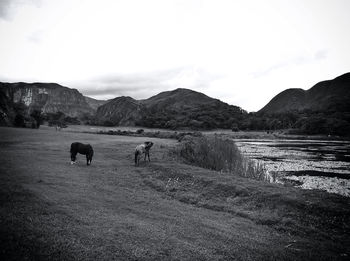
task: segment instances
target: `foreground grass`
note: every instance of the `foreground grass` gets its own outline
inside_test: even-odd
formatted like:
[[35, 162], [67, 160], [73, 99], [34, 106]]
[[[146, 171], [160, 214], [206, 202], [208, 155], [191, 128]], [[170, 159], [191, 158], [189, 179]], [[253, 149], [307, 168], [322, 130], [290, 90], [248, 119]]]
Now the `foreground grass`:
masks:
[[[143, 260], [346, 260], [350, 254], [349, 199], [317, 191], [307, 191], [261, 182], [184, 164], [167, 158], [167, 151], [175, 145], [176, 140], [150, 139], [155, 143], [151, 155], [152, 163], [142, 163], [140, 167], [134, 167], [132, 153], [137, 144], [143, 142], [145, 138], [74, 133], [56, 133], [50, 130], [39, 130], [0, 128], [0, 259], [5, 260]], [[95, 155], [91, 166], [87, 167], [82, 156], [78, 157], [78, 164], [71, 166], [69, 162], [69, 146], [72, 141], [88, 142], [94, 146]]]

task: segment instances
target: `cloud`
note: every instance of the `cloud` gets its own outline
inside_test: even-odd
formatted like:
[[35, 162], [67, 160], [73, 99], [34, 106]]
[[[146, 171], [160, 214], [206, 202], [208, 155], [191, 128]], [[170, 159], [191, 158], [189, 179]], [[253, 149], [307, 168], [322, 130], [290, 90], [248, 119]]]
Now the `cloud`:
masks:
[[26, 38], [31, 42], [36, 43], [40, 43], [45, 37], [45, 31], [43, 30], [38, 30], [33, 32]]
[[19, 7], [25, 5], [33, 5], [37, 7], [40, 7], [42, 3], [42, 0], [0, 0], [0, 19], [9, 20], [7, 21], [12, 20], [13, 17]]
[[317, 60], [322, 60], [327, 58], [329, 51], [327, 50], [320, 50], [316, 52], [314, 56], [314, 59]]
[[269, 74], [274, 71], [288, 66], [289, 63], [287, 62], [281, 62], [276, 64], [275, 64], [271, 66], [266, 69], [259, 71], [253, 72], [252, 74], [253, 78], [258, 78], [263, 77]]
[[185, 67], [147, 73], [139, 73], [119, 75], [107, 75], [91, 79], [83, 83], [69, 83], [69, 85], [79, 89], [85, 95], [97, 98], [108, 99], [120, 96], [131, 96], [137, 99], [144, 99], [163, 91], [172, 90], [178, 88], [201, 89], [202, 92], [204, 87], [208, 87], [212, 81], [215, 80], [222, 76], [211, 74], [200, 68], [193, 66]]
[[1, 0], [0, 3], [0, 18], [7, 20], [10, 18], [11, 8], [13, 4], [13, 1], [9, 0]]
[[328, 50], [324, 49], [320, 50], [318, 50], [318, 51], [311, 55], [302, 55], [295, 57], [292, 58], [288, 60], [277, 63], [263, 70], [254, 72], [251, 74], [254, 78], [258, 78], [266, 76], [273, 72], [284, 68], [298, 66], [315, 62], [322, 60], [327, 58], [328, 54]]

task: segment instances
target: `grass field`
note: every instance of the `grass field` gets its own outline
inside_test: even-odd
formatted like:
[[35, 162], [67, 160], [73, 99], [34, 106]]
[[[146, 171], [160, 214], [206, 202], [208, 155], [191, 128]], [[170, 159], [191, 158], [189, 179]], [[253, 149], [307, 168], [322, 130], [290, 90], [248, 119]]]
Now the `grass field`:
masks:
[[[28, 129], [0, 128], [0, 260], [348, 260], [350, 253], [350, 199], [318, 191], [301, 190], [276, 184], [271, 184], [187, 165], [169, 157], [168, 150], [176, 144], [175, 140], [68, 132], [56, 132], [50, 128], [36, 130]], [[83, 155], [78, 155], [78, 164], [70, 165], [69, 146], [74, 141], [89, 143], [94, 147], [95, 154], [91, 166], [87, 166]], [[134, 167], [133, 156], [135, 145], [151, 139], [155, 144], [151, 151], [151, 163], [141, 162], [139, 167]]]

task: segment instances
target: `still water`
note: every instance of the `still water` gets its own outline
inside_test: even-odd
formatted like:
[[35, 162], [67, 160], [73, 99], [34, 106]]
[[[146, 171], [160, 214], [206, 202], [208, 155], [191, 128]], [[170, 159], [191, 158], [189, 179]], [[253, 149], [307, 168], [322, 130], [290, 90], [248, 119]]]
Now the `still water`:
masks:
[[345, 196], [350, 196], [350, 141], [334, 141], [312, 140], [274, 140], [240, 139], [235, 139], [237, 145], [243, 153], [245, 155], [253, 160], [264, 164], [271, 182], [276, 182], [283, 183], [288, 182], [305, 189], [318, 189], [325, 190], [331, 193], [336, 193]]

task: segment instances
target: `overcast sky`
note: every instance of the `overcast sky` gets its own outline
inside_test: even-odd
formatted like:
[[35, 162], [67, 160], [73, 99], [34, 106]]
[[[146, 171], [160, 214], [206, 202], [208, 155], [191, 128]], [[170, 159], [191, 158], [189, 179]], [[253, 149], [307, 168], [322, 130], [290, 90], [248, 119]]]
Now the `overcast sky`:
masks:
[[14, 82], [25, 81], [55, 82], [72, 88], [76, 88], [85, 95], [99, 99], [107, 99], [126, 94], [140, 100], [161, 92], [181, 87], [195, 90], [250, 111], [258, 111], [279, 92], [288, 88], [299, 88], [308, 89], [321, 80], [331, 79], [350, 70], [350, 1], [346, 0], [217, 0], [173, 0], [0, 0], [0, 81]]

